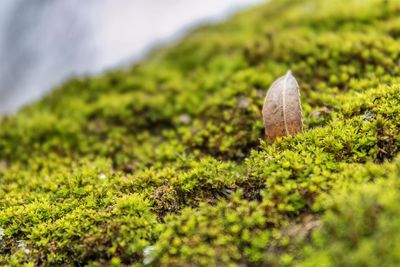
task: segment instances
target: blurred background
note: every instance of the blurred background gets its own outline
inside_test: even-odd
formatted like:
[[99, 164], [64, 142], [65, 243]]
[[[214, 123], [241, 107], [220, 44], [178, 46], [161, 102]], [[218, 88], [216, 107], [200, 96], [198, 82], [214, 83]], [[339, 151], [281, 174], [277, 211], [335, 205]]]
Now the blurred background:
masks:
[[186, 32], [199, 24], [212, 23], [222, 20], [241, 9], [264, 0], [83, 0], [0, 0], [0, 114], [13, 112], [23, 105], [40, 97], [57, 84], [72, 76], [87, 74], [96, 74], [109, 69], [134, 63], [144, 57], [153, 46], [179, 39]]

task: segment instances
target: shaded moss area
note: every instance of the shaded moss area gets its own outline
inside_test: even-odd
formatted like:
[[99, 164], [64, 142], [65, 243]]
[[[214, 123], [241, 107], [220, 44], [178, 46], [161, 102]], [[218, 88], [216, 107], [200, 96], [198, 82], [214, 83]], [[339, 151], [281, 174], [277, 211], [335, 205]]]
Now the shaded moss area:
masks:
[[[19, 266], [241, 266], [394, 266], [400, 265], [400, 211], [397, 207], [400, 199], [400, 158], [397, 154], [400, 146], [400, 2], [388, 0], [349, 0], [343, 1], [307, 0], [275, 0], [236, 16], [225, 23], [196, 30], [178, 44], [157, 50], [146, 60], [127, 70], [117, 70], [98, 77], [75, 79], [64, 84], [42, 100], [27, 107], [14, 116], [3, 118], [0, 124], [0, 265]], [[261, 115], [263, 97], [270, 84], [290, 68], [300, 83], [306, 132], [295, 137], [285, 137], [272, 144], [264, 137]]]

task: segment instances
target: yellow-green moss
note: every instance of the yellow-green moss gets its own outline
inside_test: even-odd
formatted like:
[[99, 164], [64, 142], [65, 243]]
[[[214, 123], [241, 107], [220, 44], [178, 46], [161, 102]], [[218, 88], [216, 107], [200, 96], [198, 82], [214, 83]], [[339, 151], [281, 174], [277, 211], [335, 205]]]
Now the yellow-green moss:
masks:
[[[399, 245], [400, 214], [397, 208], [400, 196], [399, 176], [400, 114], [400, 7], [399, 1], [383, 0], [276, 0], [236, 16], [225, 23], [196, 30], [178, 44], [157, 50], [146, 60], [128, 70], [118, 70], [93, 78], [80, 78], [67, 82], [42, 100], [27, 107], [16, 115], [3, 118], [0, 124], [0, 265], [89, 266], [294, 266], [395, 266], [400, 264]], [[283, 138], [272, 144], [264, 137], [260, 111], [265, 93], [270, 83], [290, 68], [300, 82], [306, 131], [299, 136]]]

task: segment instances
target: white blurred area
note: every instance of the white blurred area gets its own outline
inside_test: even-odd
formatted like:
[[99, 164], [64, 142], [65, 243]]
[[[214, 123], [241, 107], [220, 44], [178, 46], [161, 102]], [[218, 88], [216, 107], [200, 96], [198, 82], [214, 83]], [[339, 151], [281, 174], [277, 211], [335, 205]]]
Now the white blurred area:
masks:
[[202, 23], [212, 23], [224, 19], [233, 13], [245, 7], [264, 1], [265, 0], [83, 0], [0, 0], [0, 113], [14, 112], [19, 107], [38, 98], [60, 82], [72, 76], [86, 74], [96, 74], [108, 69], [133, 63], [143, 58], [150, 49], [156, 45], [175, 40], [183, 36], [186, 31]]

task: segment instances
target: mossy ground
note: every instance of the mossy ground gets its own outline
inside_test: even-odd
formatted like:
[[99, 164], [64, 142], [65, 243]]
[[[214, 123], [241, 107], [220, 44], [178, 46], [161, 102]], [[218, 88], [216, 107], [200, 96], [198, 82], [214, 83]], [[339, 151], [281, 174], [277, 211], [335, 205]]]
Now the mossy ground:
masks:
[[[400, 2], [393, 0], [350, 0], [336, 1], [314, 0], [276, 0], [239, 15], [220, 25], [200, 28], [176, 45], [156, 51], [146, 60], [128, 70], [119, 70], [94, 78], [82, 78], [67, 82], [41, 101], [27, 107], [14, 116], [3, 118], [0, 127], [0, 265], [91, 266], [147, 265], [160, 266], [400, 266], [400, 158], [398, 154], [400, 142]], [[285, 73], [290, 68], [300, 83], [305, 121], [305, 134], [283, 138], [272, 144], [264, 137], [261, 115], [264, 94], [272, 81]]]

